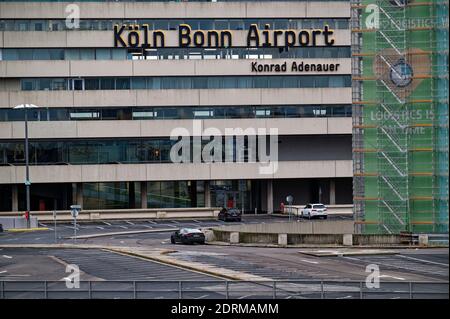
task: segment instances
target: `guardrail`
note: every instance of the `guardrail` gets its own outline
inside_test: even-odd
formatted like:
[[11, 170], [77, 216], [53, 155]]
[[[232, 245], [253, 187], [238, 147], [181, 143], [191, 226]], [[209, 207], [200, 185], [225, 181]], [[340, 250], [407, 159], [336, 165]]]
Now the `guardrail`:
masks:
[[0, 299], [110, 299], [114, 298], [125, 299], [249, 299], [289, 299], [293, 298], [330, 299], [449, 299], [449, 282], [381, 282], [379, 288], [369, 288], [364, 281], [295, 280], [257, 281], [225, 281], [221, 280], [189, 281], [163, 281], [159, 280], [147, 281], [79, 281], [79, 288], [68, 288], [65, 281], [8, 281], [0, 281]]

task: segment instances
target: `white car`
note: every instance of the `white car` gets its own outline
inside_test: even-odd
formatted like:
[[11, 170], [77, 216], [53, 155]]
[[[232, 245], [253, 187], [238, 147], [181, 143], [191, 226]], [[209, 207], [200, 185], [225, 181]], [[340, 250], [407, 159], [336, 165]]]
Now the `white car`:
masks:
[[311, 219], [316, 217], [319, 218], [327, 219], [328, 214], [327, 213], [327, 208], [322, 204], [318, 203], [316, 204], [307, 204], [301, 211], [301, 216], [305, 218]]

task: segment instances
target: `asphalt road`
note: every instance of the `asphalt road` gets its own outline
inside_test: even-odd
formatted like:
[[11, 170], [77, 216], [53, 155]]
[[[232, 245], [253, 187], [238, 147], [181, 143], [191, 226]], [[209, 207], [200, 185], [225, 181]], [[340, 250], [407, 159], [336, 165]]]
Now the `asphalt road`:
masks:
[[[448, 249], [399, 249], [388, 255], [366, 255], [331, 257], [318, 257], [300, 252], [298, 248], [264, 248], [229, 246], [197, 245], [189, 246], [170, 244], [169, 238], [172, 231], [182, 227], [199, 228], [224, 225], [220, 220], [180, 220], [100, 221], [79, 224], [77, 232], [82, 235], [139, 230], [152, 230], [171, 229], [165, 232], [117, 235], [78, 240], [78, 243], [175, 250], [168, 255], [178, 260], [210, 265], [262, 277], [270, 282], [264, 284], [228, 282], [228, 297], [233, 298], [274, 298], [273, 280], [282, 281], [277, 283], [275, 294], [277, 298], [322, 298], [352, 299], [361, 297], [360, 282], [364, 282], [369, 274], [366, 270], [367, 265], [378, 265], [381, 276], [381, 287], [375, 290], [362, 289], [363, 298], [411, 298], [409, 281], [414, 281], [414, 298], [448, 297]], [[227, 297], [225, 280], [189, 270], [101, 250], [0, 248], [0, 282], [11, 290], [19, 290], [4, 297], [42, 298], [42, 292], [29, 290], [40, 289], [31, 280], [48, 280], [48, 298], [69, 296], [74, 297], [74, 293], [61, 288], [67, 264], [77, 264], [82, 272], [80, 280], [91, 280], [93, 285], [90, 296], [85, 282], [78, 292], [80, 298], [179, 298], [179, 281], [183, 281], [182, 298], [223, 298]], [[0, 244], [37, 244], [54, 243], [54, 230], [52, 224], [44, 224], [50, 230], [25, 233], [0, 233]], [[60, 222], [57, 226], [58, 243], [73, 243], [68, 237], [73, 235], [72, 225]], [[287, 218], [270, 216], [252, 216], [244, 219], [243, 223], [287, 222]], [[324, 283], [324, 292], [316, 280], [335, 281], [356, 281], [348, 284]], [[419, 282], [435, 282], [432, 287]], [[145, 281], [134, 285], [129, 280]], [[344, 216], [332, 216], [336, 219], [349, 218]], [[10, 285], [26, 285], [19, 288]], [[321, 249], [308, 249], [313, 252]]]

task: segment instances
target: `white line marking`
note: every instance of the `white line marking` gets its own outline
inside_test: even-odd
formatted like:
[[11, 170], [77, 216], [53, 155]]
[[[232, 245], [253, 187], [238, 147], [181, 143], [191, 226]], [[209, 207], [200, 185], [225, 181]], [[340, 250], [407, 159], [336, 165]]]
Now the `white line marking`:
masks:
[[109, 226], [111, 226], [111, 224], [105, 221], [102, 221], [103, 223]]
[[0, 274], [8, 272], [5, 270], [4, 271], [0, 271]]
[[135, 225], [135, 224], [129, 221], [124, 221], [128, 224], [131, 225]]
[[405, 280], [405, 278], [392, 276], [388, 275], [381, 275], [378, 277], [383, 278], [391, 278], [399, 280]]
[[124, 229], [128, 229], [128, 227], [120, 225], [119, 227]]
[[196, 299], [202, 299], [210, 295], [207, 294], [205, 295], [203, 295], [199, 297], [195, 298]]
[[38, 237], [39, 238], [35, 238], [36, 241], [42, 239]]
[[48, 227], [48, 230], [53, 231], [55, 229]]
[[158, 224], [156, 222], [152, 221], [146, 221], [149, 223], [154, 224]]
[[147, 225], [141, 225], [146, 228], [150, 228], [150, 229], [154, 227]]
[[7, 255], [3, 255], [3, 257], [8, 259], [12, 259], [13, 257]]
[[180, 222], [173, 220], [171, 222], [176, 224], [180, 224], [178, 223]]
[[342, 258], [346, 258], [347, 259], [359, 261], [361, 259], [350, 257], [345, 256]]
[[98, 229], [104, 230], [104, 227], [98, 226], [95, 227]]
[[428, 263], [440, 265], [447, 267], [449, 267], [449, 264], [442, 263], [430, 261], [421, 259], [408, 256], [402, 255], [396, 255], [400, 257], [409, 259], [423, 262]]
[[38, 223], [42, 226], [45, 227], [47, 227], [47, 225], [42, 223]]
[[300, 260], [307, 263], [315, 264], [319, 264], [319, 262], [308, 260], [304, 259]]
[[238, 298], [238, 299], [242, 299], [253, 296], [252, 294], [248, 295], [245, 295]]
[[202, 223], [199, 221], [194, 219], [193, 221], [196, 223]]

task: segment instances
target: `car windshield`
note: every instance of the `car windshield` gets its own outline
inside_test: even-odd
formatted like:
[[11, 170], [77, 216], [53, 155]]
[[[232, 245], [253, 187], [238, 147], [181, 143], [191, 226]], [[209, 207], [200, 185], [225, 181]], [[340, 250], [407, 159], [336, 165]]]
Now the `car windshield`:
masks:
[[180, 232], [183, 233], [200, 233], [202, 232], [198, 229], [193, 229], [183, 228], [185, 229], [181, 229]]
[[322, 204], [316, 204], [318, 205], [313, 205], [313, 208], [319, 209], [323, 209], [326, 207]]

